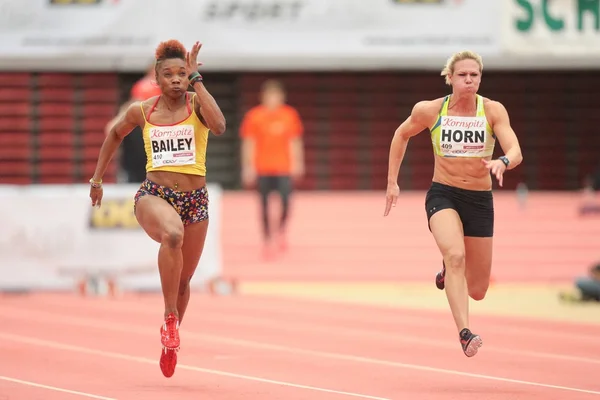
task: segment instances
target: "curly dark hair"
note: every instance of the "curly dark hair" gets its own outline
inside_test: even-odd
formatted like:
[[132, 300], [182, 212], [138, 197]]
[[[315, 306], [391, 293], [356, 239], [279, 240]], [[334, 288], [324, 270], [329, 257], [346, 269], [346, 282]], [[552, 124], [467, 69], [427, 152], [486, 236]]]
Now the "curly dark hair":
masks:
[[159, 62], [168, 59], [172, 59], [177, 58], [185, 60], [187, 51], [184, 45], [180, 42], [176, 40], [168, 40], [159, 44], [156, 50], [155, 55], [156, 61]]

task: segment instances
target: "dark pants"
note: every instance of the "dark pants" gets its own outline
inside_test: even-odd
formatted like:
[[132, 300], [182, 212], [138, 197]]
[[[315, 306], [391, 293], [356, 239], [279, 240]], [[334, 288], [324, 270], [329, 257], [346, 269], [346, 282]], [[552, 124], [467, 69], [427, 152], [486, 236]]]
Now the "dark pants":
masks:
[[144, 149], [144, 142], [141, 128], [137, 127], [123, 139], [122, 146], [122, 151], [120, 163], [127, 176], [127, 182], [141, 184], [146, 178], [146, 155]]
[[258, 177], [258, 189], [261, 201], [261, 212], [263, 233], [264, 239], [270, 239], [272, 234], [272, 233], [269, 221], [269, 194], [274, 191], [278, 193], [281, 199], [282, 205], [282, 210], [279, 222], [279, 229], [280, 231], [284, 230], [287, 222], [289, 211], [289, 203], [292, 190], [292, 184], [291, 177], [286, 175], [276, 176], [262, 175]]

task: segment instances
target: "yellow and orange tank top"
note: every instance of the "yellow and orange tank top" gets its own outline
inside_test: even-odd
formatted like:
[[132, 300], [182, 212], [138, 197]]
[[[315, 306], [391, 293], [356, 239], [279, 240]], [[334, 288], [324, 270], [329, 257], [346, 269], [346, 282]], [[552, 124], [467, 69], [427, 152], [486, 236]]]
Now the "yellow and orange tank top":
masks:
[[189, 116], [181, 122], [170, 125], [159, 125], [150, 123], [149, 118], [161, 97], [159, 96], [146, 116], [142, 105], [142, 111], [145, 121], [143, 136], [147, 160], [146, 171], [167, 171], [195, 175], [206, 176], [206, 154], [209, 130], [200, 120], [196, 114], [194, 106], [196, 95], [192, 96], [191, 102], [187, 100], [190, 94], [186, 93], [186, 102]]
[[450, 96], [444, 98], [443, 104], [435, 124], [430, 129], [433, 148], [435, 154], [442, 157], [451, 157], [480, 158], [491, 157], [494, 151], [495, 143], [496, 139], [492, 129], [486, 118], [482, 97], [477, 94], [477, 107], [476, 116], [472, 117], [452, 116], [447, 115]]

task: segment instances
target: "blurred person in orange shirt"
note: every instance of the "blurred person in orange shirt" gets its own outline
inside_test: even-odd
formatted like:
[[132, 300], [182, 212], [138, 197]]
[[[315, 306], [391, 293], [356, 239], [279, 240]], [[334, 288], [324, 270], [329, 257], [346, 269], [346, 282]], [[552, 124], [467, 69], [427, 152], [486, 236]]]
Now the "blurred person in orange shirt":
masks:
[[[245, 187], [257, 187], [260, 196], [263, 238], [264, 242], [263, 256], [268, 259], [273, 258], [276, 244], [283, 251], [287, 246], [286, 230], [294, 181], [303, 177], [305, 170], [304, 162], [303, 125], [297, 110], [286, 103], [286, 93], [281, 81], [269, 80], [262, 84], [260, 94], [261, 103], [248, 111], [243, 118], [240, 129], [240, 136], [242, 140], [242, 182]], [[282, 206], [276, 238], [269, 220], [269, 195], [273, 190], [279, 194]]]
[[[146, 155], [144, 151], [144, 146], [141, 127], [136, 127], [130, 134], [123, 139], [122, 147], [120, 150], [120, 165], [127, 176], [126, 181], [130, 183], [141, 183], [146, 177]], [[121, 106], [118, 114], [105, 126], [105, 133], [108, 134], [121, 115], [125, 113], [129, 106], [136, 101], [143, 101], [162, 94], [155, 80], [155, 65], [151, 64], [143, 77], [136, 82], [131, 88], [129, 100]], [[122, 156], [127, 153], [127, 157]]]

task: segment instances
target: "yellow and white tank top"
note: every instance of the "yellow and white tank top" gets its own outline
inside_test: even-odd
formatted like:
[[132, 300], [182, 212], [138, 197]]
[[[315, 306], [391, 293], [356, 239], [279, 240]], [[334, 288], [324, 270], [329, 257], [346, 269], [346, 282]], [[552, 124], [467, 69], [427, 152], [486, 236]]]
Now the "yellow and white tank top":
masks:
[[149, 118], [160, 99], [159, 95], [146, 117], [142, 104], [142, 111], [145, 121], [143, 136], [147, 158], [146, 171], [165, 171], [204, 176], [206, 175], [206, 153], [209, 130], [200, 120], [196, 114], [194, 106], [195, 93], [192, 98], [190, 103], [188, 93], [186, 93], [186, 102], [189, 116], [181, 122], [170, 125], [159, 125], [150, 123]]
[[450, 116], [447, 115], [450, 96], [445, 97], [437, 120], [433, 127], [430, 128], [433, 148], [436, 155], [443, 157], [454, 157], [477, 158], [490, 157], [493, 153], [496, 139], [491, 127], [489, 124], [485, 115], [483, 99], [480, 95], [477, 95], [477, 109], [475, 117]]

